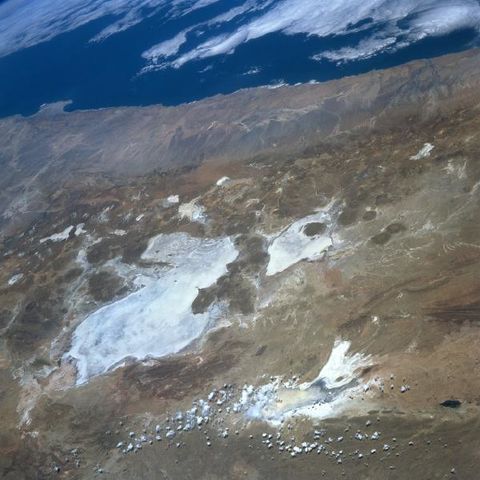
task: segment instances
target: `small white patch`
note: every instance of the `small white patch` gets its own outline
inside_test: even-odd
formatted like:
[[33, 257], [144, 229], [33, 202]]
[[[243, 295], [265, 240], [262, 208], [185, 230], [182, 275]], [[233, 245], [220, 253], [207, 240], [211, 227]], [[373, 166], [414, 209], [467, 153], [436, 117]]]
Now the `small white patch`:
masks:
[[169, 208], [173, 206], [178, 204], [180, 200], [179, 195], [171, 195], [162, 200], [162, 204], [163, 208]]
[[423, 147], [421, 148], [417, 154], [410, 157], [411, 160], [418, 160], [429, 157], [430, 156], [433, 149], [434, 149], [434, 145], [433, 145], [429, 143], [425, 143]]
[[77, 236], [81, 235], [86, 233], [88, 232], [84, 229], [85, 225], [84, 223], [81, 223], [77, 225], [74, 233], [76, 237]]
[[128, 233], [125, 230], [121, 229], [115, 229], [112, 233], [117, 236], [124, 236]]
[[98, 223], [104, 224], [109, 222], [110, 218], [109, 216], [109, 212], [113, 209], [114, 206], [112, 205], [105, 208], [98, 214], [96, 219]]
[[228, 176], [224, 176], [217, 180], [216, 185], [217, 186], [221, 187], [225, 185], [230, 182], [230, 178]]
[[187, 203], [180, 205], [178, 212], [180, 218], [185, 218], [192, 222], [205, 223], [206, 219], [205, 208], [197, 203], [197, 199], [195, 199]]
[[76, 228], [74, 227], [76, 226], [68, 226], [64, 231], [57, 233], [51, 235], [47, 237], [41, 239], [40, 242], [42, 244], [48, 241], [57, 242], [64, 241], [68, 239], [71, 231]]
[[260, 67], [256, 66], [243, 73], [242, 75], [246, 76], [247, 75], [254, 75], [259, 73], [263, 70]]
[[143, 212], [142, 214], [138, 215], [135, 220], [137, 221], [135, 222], [137, 222], [141, 221], [144, 217], [144, 216]]
[[76, 226], [72, 226], [67, 227], [64, 231], [57, 233], [51, 235], [47, 237], [41, 239], [40, 242], [42, 244], [48, 241], [57, 242], [63, 241], [67, 240], [72, 232], [76, 236], [86, 233], [84, 229], [84, 225], [83, 223]]
[[8, 285], [11, 286], [12, 286], [19, 282], [23, 277], [23, 273], [19, 273], [14, 275], [8, 280]]
[[167, 197], [167, 202], [172, 205], [174, 204], [178, 204], [179, 202], [179, 195], [171, 195]]

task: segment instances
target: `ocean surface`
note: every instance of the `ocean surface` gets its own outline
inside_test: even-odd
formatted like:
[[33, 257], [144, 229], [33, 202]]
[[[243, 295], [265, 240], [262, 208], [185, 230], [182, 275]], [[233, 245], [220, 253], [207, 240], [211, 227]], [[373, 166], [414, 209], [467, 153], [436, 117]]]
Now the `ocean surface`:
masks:
[[328, 80], [401, 64], [414, 59], [429, 58], [478, 46], [480, 26], [480, 2], [476, 0], [399, 1], [385, 0], [173, 0], [0, 0], [0, 117], [16, 114], [30, 115], [36, 112], [42, 104], [69, 100], [68, 110], [99, 108], [112, 106], [157, 104], [174, 105], [250, 87]]

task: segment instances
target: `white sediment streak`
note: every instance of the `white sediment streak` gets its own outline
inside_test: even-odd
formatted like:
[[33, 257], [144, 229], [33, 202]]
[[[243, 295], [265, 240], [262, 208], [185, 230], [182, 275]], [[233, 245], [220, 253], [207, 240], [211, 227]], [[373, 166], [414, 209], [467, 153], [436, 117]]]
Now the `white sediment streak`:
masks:
[[75, 330], [70, 351], [64, 357], [76, 359], [78, 385], [85, 382], [91, 377], [101, 374], [118, 365], [123, 360], [128, 358], [143, 359], [150, 357], [160, 357], [178, 352], [187, 346], [202, 334], [215, 318], [215, 308], [201, 314], [193, 314], [191, 306], [198, 293], [198, 289], [207, 287], [215, 283], [220, 276], [226, 273], [226, 265], [235, 260], [238, 254], [230, 238], [207, 239], [191, 237], [184, 233], [162, 234], [152, 239], [142, 257], [143, 261], [164, 265], [154, 277], [143, 275], [140, 281], [144, 286], [139, 290], [114, 303], [103, 307], [88, 316]]
[[365, 364], [366, 357], [359, 353], [348, 355], [348, 351], [351, 345], [349, 341], [337, 339], [335, 342], [327, 362], [322, 369], [318, 376], [313, 382], [300, 385], [301, 389], [306, 390], [321, 380], [328, 389], [338, 388], [346, 385], [356, 378], [355, 373], [359, 368]]
[[266, 272], [268, 276], [274, 275], [283, 271], [292, 265], [302, 260], [314, 260], [321, 257], [327, 249], [333, 245], [332, 239], [330, 235], [324, 233], [311, 236], [306, 235], [304, 231], [305, 226], [311, 223], [323, 223], [328, 224], [332, 220], [328, 211], [331, 205], [315, 214], [303, 218], [295, 222], [276, 236], [268, 248], [268, 252], [270, 257]]
[[434, 145], [433, 145], [429, 143], [425, 143], [423, 147], [421, 148], [417, 154], [410, 157], [411, 160], [418, 160], [429, 157], [430, 156], [433, 149], [434, 149]]
[[7, 282], [9, 286], [12, 286], [18, 283], [23, 277], [23, 273], [20, 273], [13, 275]]
[[71, 225], [61, 232], [56, 233], [49, 236], [41, 239], [39, 243], [44, 243], [48, 241], [57, 242], [63, 241], [67, 240], [72, 232], [76, 236], [87, 232], [84, 229], [84, 224], [80, 224], [76, 226]]

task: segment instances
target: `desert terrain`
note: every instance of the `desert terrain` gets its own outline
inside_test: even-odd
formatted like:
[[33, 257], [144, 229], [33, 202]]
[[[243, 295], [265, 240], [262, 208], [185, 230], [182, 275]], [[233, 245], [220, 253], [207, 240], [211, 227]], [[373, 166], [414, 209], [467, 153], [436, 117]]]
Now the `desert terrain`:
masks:
[[480, 240], [480, 51], [470, 51], [322, 84], [246, 90], [177, 107], [122, 108], [64, 113], [60, 104], [47, 106], [34, 116], [0, 119], [0, 212], [0, 478], [10, 479], [313, 479], [478, 479], [480, 427]]

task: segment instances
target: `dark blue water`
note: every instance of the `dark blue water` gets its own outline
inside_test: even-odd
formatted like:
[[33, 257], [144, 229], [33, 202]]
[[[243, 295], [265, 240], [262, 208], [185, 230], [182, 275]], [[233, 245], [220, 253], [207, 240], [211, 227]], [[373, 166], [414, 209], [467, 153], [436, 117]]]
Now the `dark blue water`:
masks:
[[[0, 59], [0, 117], [16, 114], [28, 115], [37, 112], [41, 104], [64, 100], [72, 100], [67, 110], [96, 108], [114, 106], [159, 104], [174, 105], [222, 93], [229, 93], [242, 88], [266, 85], [282, 81], [291, 84], [313, 80], [323, 81], [397, 65], [414, 59], [428, 58], [469, 48], [476, 45], [476, 31], [462, 30], [440, 38], [429, 38], [394, 53], [384, 53], [370, 59], [338, 65], [327, 60], [315, 61], [309, 58], [317, 53], [355, 44], [383, 26], [371, 24], [369, 18], [361, 22], [365, 30], [339, 37], [319, 38], [314, 36], [274, 33], [239, 46], [234, 53], [188, 63], [178, 70], [168, 69], [137, 75], [146, 62], [140, 55], [149, 47], [174, 35], [184, 28], [212, 17], [226, 8], [213, 5], [194, 14], [166, 22], [161, 12], [124, 32], [115, 35], [100, 43], [88, 43], [89, 39], [112, 22], [113, 18], [104, 18], [67, 33], [58, 36], [49, 42], [25, 49]], [[260, 67], [259, 73], [251, 75], [244, 74], [255, 67]], [[190, 39], [181, 49], [187, 51], [194, 43]], [[230, 1], [229, 8], [241, 2]], [[217, 27], [214, 33], [222, 33], [221, 27]], [[162, 28], [158, 28], [159, 18], [162, 18]]]

